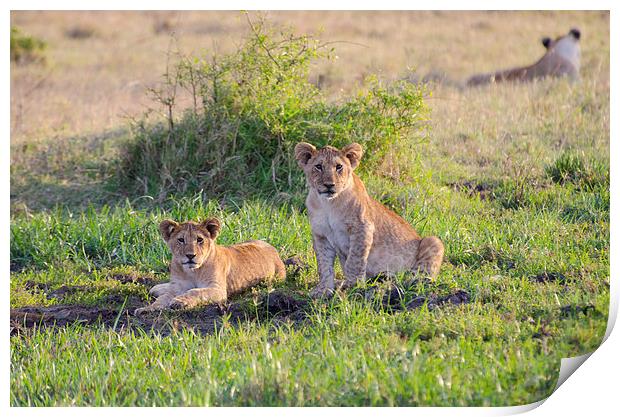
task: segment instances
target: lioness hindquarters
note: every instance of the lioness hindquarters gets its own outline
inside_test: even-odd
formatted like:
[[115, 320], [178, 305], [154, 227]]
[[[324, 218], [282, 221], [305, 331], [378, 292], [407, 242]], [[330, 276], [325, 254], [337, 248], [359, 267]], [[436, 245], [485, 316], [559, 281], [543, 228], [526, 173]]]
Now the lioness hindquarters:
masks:
[[427, 237], [420, 240], [413, 270], [417, 274], [423, 274], [434, 278], [438, 273], [443, 259], [444, 251], [444, 246], [441, 240], [435, 236]]

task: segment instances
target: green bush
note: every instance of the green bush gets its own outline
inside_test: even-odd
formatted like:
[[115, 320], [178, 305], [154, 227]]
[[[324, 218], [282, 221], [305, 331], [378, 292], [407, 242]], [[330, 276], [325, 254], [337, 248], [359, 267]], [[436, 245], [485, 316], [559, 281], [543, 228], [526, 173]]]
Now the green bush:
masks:
[[[208, 58], [184, 57], [166, 74], [163, 88], [152, 90], [153, 96], [166, 109], [167, 121], [154, 125], [143, 119], [133, 125], [134, 138], [128, 144], [120, 171], [123, 183], [138, 192], [163, 198], [170, 193], [193, 193], [203, 189], [208, 199], [225, 193], [240, 195], [270, 194], [302, 188], [302, 175], [295, 162], [292, 151], [296, 143], [303, 140], [321, 146], [327, 144], [340, 147], [353, 141], [361, 143], [367, 152], [362, 169], [375, 169], [399, 150], [409, 149], [414, 141], [419, 141], [425, 131], [427, 110], [423, 98], [425, 92], [418, 86], [404, 82], [387, 85], [371, 77], [355, 96], [334, 103], [328, 101], [308, 79], [310, 67], [317, 59], [329, 59], [333, 51], [317, 40], [305, 35], [296, 35], [287, 30], [275, 30], [261, 21], [256, 23], [249, 22], [251, 34], [237, 51], [226, 56]], [[177, 118], [176, 99], [179, 87], [189, 91], [194, 105]]]
[[11, 61], [18, 62], [27, 62], [40, 61], [44, 60], [43, 52], [47, 46], [45, 42], [34, 37], [25, 35], [16, 27], [11, 27], [10, 44], [10, 55]]

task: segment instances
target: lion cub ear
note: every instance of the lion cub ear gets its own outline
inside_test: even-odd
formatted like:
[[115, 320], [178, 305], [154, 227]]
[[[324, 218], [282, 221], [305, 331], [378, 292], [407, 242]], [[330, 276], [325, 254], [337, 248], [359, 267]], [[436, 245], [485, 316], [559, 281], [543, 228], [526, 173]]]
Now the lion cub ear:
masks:
[[307, 163], [316, 153], [316, 147], [308, 143], [304, 142], [299, 142], [295, 147], [294, 151], [295, 155], [295, 159], [297, 160], [298, 164], [303, 169]]
[[341, 151], [347, 159], [349, 159], [352, 169], [354, 169], [358, 166], [363, 154], [363, 150], [360, 144], [356, 143], [352, 143], [344, 147]]
[[201, 226], [207, 230], [211, 237], [211, 239], [215, 239], [216, 237], [219, 233], [221, 229], [221, 225], [220, 221], [216, 218], [209, 218], [202, 222]]
[[159, 228], [161, 234], [164, 240], [167, 242], [170, 238], [172, 234], [178, 228], [179, 224], [176, 222], [172, 220], [165, 220], [160, 223]]

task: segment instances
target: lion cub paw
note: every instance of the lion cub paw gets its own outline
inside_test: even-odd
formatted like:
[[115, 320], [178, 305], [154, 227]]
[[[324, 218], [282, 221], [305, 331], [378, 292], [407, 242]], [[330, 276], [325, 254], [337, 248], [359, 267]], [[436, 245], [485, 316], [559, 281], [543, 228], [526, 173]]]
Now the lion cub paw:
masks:
[[364, 282], [361, 280], [355, 280], [345, 279], [347, 280], [342, 280], [337, 282], [336, 287], [338, 290], [343, 291], [350, 289], [357, 286]]
[[317, 299], [324, 299], [329, 298], [333, 295], [335, 291], [334, 288], [329, 287], [318, 284], [310, 293], [310, 297]]
[[181, 295], [172, 299], [172, 300], [169, 306], [172, 309], [180, 309], [191, 308], [197, 306], [198, 302], [195, 298]]
[[134, 311], [134, 315], [138, 316], [139, 315], [150, 312], [159, 311], [163, 308], [155, 306], [152, 305], [149, 305], [149, 306], [138, 308], [135, 310]]

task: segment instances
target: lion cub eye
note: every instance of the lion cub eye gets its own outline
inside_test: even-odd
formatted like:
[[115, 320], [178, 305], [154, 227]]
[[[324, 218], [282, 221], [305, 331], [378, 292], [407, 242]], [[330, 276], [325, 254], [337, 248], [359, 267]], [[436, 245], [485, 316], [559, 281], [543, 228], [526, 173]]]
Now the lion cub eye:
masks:
[[203, 239], [202, 237], [198, 237], [197, 240], [198, 243], [201, 244], [203, 243]]
[[184, 238], [178, 238], [178, 242], [181, 243], [185, 243], [185, 242]]
[[320, 164], [316, 164], [315, 167], [316, 170], [318, 171], [322, 171], [322, 165]]
[[341, 164], [337, 164], [336, 166], [336, 170], [340, 172], [341, 171], [342, 171], [343, 166]]

